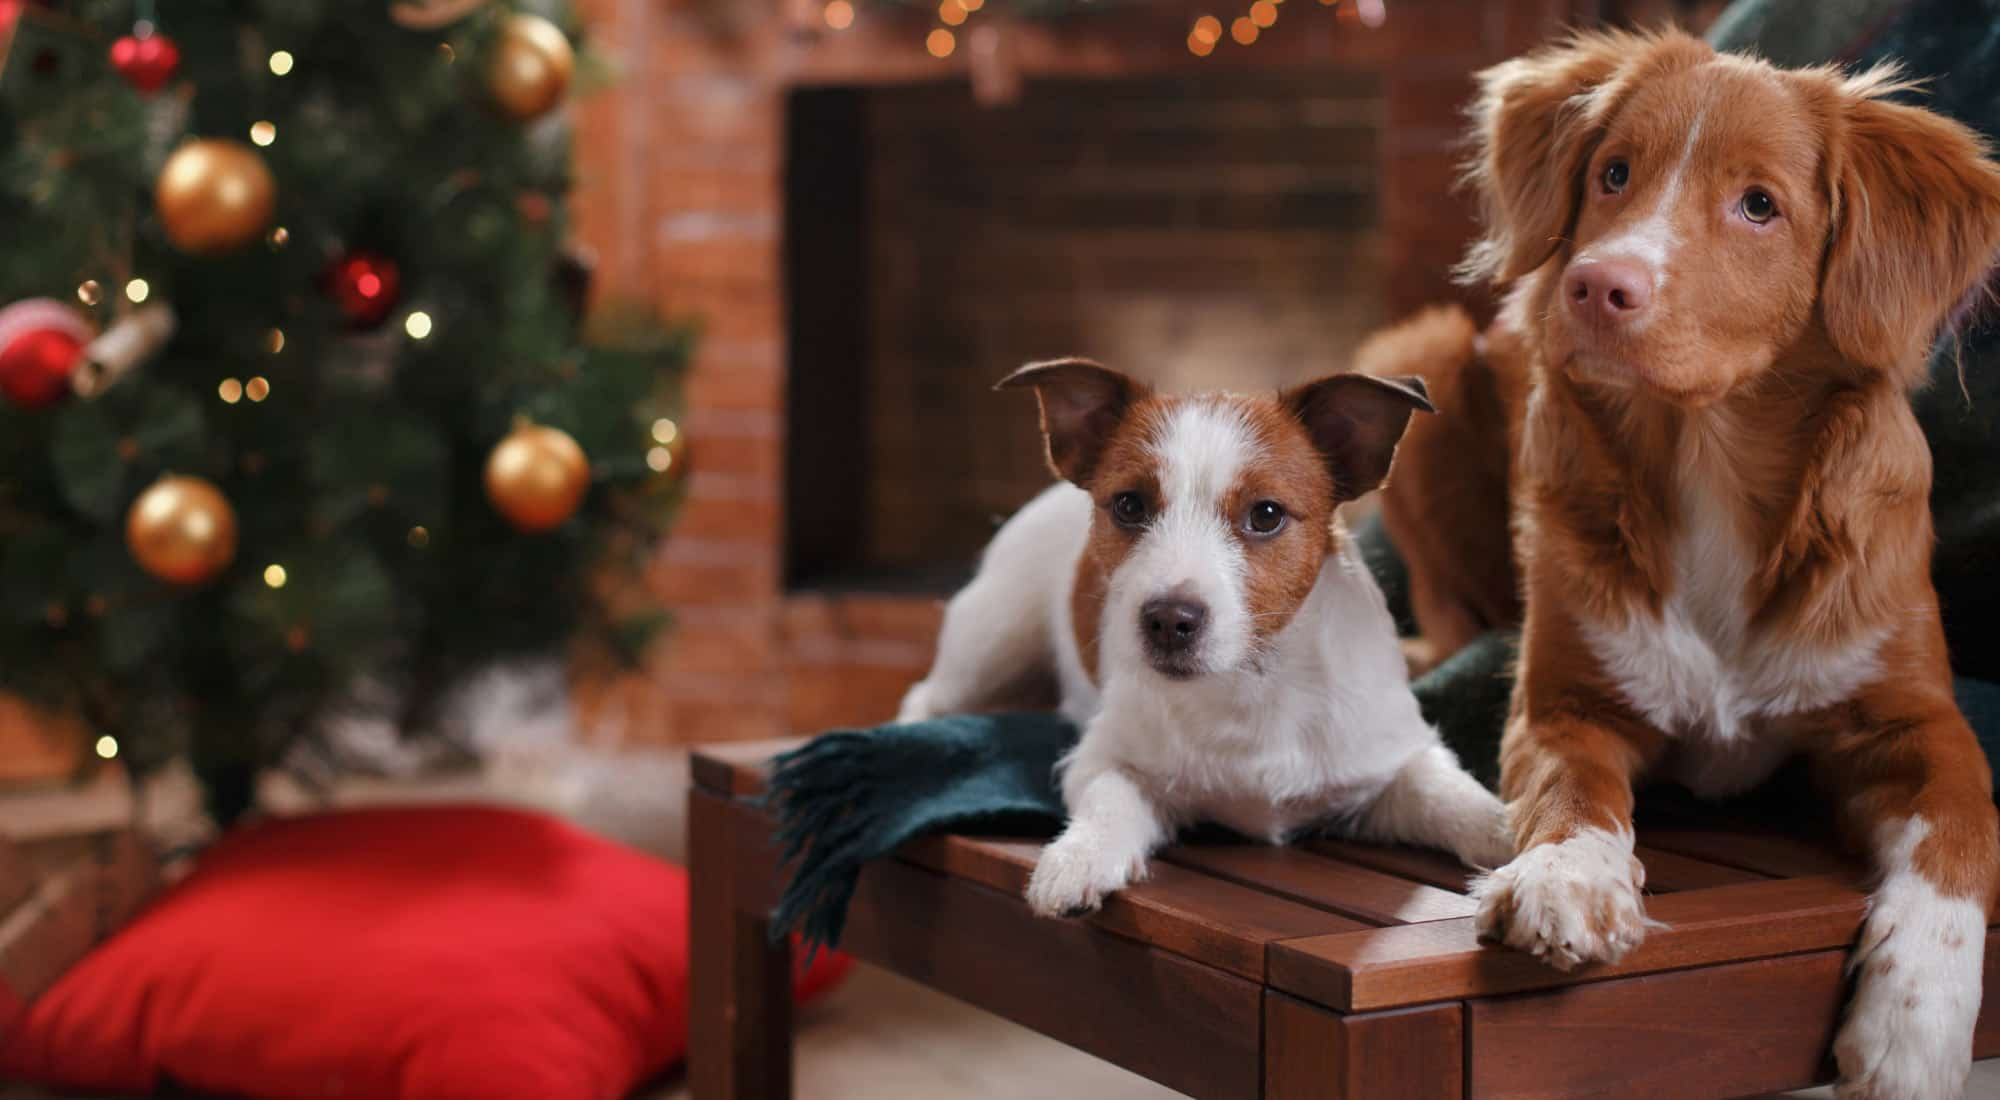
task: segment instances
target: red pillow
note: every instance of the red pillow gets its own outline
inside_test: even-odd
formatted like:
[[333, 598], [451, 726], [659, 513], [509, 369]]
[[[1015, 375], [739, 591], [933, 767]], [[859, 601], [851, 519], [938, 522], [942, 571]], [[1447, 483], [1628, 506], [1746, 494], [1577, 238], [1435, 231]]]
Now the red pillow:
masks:
[[[260, 823], [235, 832], [206, 854], [196, 871], [29, 1004], [16, 1029], [0, 1040], [0, 1079], [26, 1079], [62, 1088], [145, 1093], [169, 1082], [201, 1092], [275, 1098], [346, 1096], [382, 1100], [614, 1100], [678, 1059], [686, 1047], [688, 890], [685, 871], [546, 817], [496, 808], [436, 807], [356, 811]], [[846, 970], [846, 959], [824, 956], [798, 983], [801, 997], [829, 986]]]

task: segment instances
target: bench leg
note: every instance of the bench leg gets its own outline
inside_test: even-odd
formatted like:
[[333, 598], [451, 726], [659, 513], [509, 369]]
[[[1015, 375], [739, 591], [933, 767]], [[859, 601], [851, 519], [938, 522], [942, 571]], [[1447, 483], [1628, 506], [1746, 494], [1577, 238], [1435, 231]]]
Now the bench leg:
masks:
[[1356, 1015], [1343, 1015], [1274, 991], [1266, 991], [1264, 1014], [1264, 1097], [1269, 1100], [1462, 1100], [1464, 1089], [1462, 1009], [1456, 1004]]
[[791, 952], [787, 943], [770, 943], [767, 922], [759, 912], [746, 912], [739, 905], [739, 876], [772, 873], [768, 859], [743, 860], [744, 853], [763, 853], [766, 837], [740, 838], [731, 833], [745, 817], [731, 813], [721, 797], [696, 790], [690, 797], [690, 833], [691, 941], [689, 1079], [693, 1100], [790, 1100], [792, 1085]]

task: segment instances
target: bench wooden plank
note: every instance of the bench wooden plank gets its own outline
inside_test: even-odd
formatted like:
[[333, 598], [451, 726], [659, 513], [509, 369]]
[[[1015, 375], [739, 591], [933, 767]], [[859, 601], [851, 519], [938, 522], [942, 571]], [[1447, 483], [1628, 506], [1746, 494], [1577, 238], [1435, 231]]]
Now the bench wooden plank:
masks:
[[1275, 1100], [1462, 1100], [1465, 1059], [1463, 1009], [1455, 1004], [1362, 1015], [1341, 1015], [1270, 990], [1265, 993], [1265, 1098]]
[[696, 788], [736, 797], [748, 797], [761, 794], [765, 789], [770, 760], [775, 756], [805, 743], [805, 738], [783, 738], [729, 743], [710, 743], [698, 747], [691, 753], [691, 779]]
[[1169, 849], [1162, 857], [1170, 862], [1375, 925], [1398, 924], [1472, 916], [1476, 906], [1463, 894], [1299, 849], [1252, 845], [1187, 845]]
[[1332, 858], [1457, 893], [1465, 893], [1473, 873], [1446, 853], [1427, 849], [1392, 847], [1358, 841], [1321, 838], [1303, 841], [1301, 846], [1310, 851]]
[[[1829, 1052], [1846, 995], [1846, 949], [1823, 951], [1595, 983], [1548, 992], [1471, 1002], [1466, 1010], [1471, 1058], [1469, 1096], [1481, 1100], [1537, 1100], [1541, 1098], [1624, 1100], [1701, 1100], [1798, 1089], [1832, 1079]], [[2000, 934], [1989, 934], [1984, 974], [1986, 997], [1975, 1039], [1975, 1055], [1986, 1058], [2000, 1051]], [[1559, 1068], [1550, 1065], [1549, 1050], [1562, 1050]]]
[[1864, 871], [1859, 862], [1825, 845], [1766, 829], [1673, 826], [1640, 829], [1639, 842], [1657, 849], [1779, 878], [1841, 876], [1858, 883]]
[[[1149, 879], [1113, 894], [1099, 912], [1085, 919], [1091, 924], [1260, 982], [1265, 974], [1266, 946], [1274, 941], [1367, 928], [1366, 924], [1269, 893], [1236, 884], [1165, 861], [1154, 860]], [[899, 853], [901, 859], [932, 870], [977, 883], [1012, 897], [1022, 896], [1042, 845], [1040, 841], [1000, 840], [941, 835], [916, 841]]]
[[1342, 1011], [1366, 1011], [1439, 1001], [1490, 996], [1622, 976], [1848, 946], [1854, 939], [1863, 915], [1864, 896], [1836, 877], [1768, 881], [1660, 896], [1649, 902], [1649, 915], [1667, 924], [1617, 964], [1597, 965], [1566, 975], [1520, 952], [1478, 941], [1472, 919], [1437, 921], [1277, 943], [1271, 946], [1268, 974], [1272, 986]]
[[1649, 892], [1659, 894], [1761, 881], [1771, 876], [1641, 844], [1634, 850], [1647, 872], [1646, 888]]
[[853, 954], [1140, 1074], [1173, 1089], [1204, 1100], [1253, 1100], [1261, 1094], [1261, 988], [1254, 982], [1123, 937], [1102, 935], [1087, 922], [1036, 919], [1018, 897], [896, 860], [873, 863], [862, 875], [842, 946]]

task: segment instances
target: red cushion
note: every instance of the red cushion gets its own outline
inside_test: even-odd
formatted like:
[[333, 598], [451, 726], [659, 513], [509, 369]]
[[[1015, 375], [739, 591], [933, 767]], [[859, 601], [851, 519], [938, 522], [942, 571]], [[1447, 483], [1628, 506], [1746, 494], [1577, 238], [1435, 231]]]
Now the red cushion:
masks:
[[[346, 812], [246, 826], [216, 845], [192, 874], [35, 1000], [0, 1043], [0, 1080], [19, 1078], [75, 1089], [144, 1093], [169, 1082], [202, 1092], [276, 1098], [340, 1096], [373, 1100], [613, 1100], [678, 1059], [686, 1047], [688, 891], [685, 871], [546, 817], [496, 808], [433, 807]], [[801, 996], [826, 988], [846, 970], [846, 959], [824, 957], [798, 983]]]

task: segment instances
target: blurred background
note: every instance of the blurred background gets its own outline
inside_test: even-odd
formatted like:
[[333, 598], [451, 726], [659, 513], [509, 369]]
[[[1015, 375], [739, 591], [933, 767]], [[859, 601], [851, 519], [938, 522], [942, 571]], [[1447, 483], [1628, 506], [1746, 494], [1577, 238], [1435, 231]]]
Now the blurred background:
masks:
[[[998, 522], [1048, 482], [1031, 408], [989, 386], [1028, 359], [1086, 354], [1170, 388], [1275, 386], [1336, 370], [1368, 330], [1430, 301], [1491, 304], [1449, 277], [1473, 226], [1454, 182], [1472, 73], [1575, 26], [1678, 24], [1700, 32], [1725, 5], [1707, 0], [629, 0], [0, 0], [0, 800], [0, 1068], [95, 1095], [117, 1078], [61, 1067], [63, 1026], [119, 1016], [108, 1001], [37, 1003], [223, 836], [271, 836], [257, 823], [343, 806], [477, 801], [527, 808], [641, 849], [662, 870], [683, 859], [686, 745], [761, 740], [882, 721], [926, 667], [941, 608]], [[805, 1015], [804, 1096], [1156, 1095], [1156, 1087], [875, 971]], [[633, 1063], [650, 1096], [677, 1094], [668, 1051]], [[248, 1094], [183, 1072], [136, 1078], [162, 1090]]]

